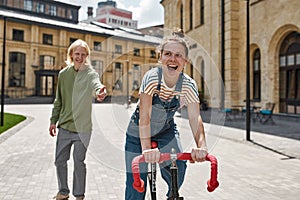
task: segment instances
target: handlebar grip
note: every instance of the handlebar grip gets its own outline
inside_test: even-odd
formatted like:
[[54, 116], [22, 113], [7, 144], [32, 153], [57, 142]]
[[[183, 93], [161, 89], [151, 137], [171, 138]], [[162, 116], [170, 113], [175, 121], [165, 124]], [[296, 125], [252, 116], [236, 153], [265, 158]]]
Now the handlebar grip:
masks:
[[143, 155], [138, 155], [140, 156], [136, 156], [132, 161], [132, 170], [134, 182], [133, 183], [133, 188], [139, 192], [141, 193], [145, 191], [144, 182], [140, 177], [139, 163], [144, 162], [145, 160]]
[[[140, 177], [139, 163], [145, 162], [144, 155], [140, 155], [135, 157], [132, 161], [132, 170], [134, 182], [133, 183], [133, 188], [139, 192], [144, 192], [145, 190], [144, 186], [144, 182]], [[207, 182], [207, 190], [210, 192], [214, 191], [219, 185], [219, 183], [217, 180], [217, 159], [212, 155], [206, 155], [206, 160], [211, 162], [211, 174], [210, 178]], [[192, 160], [191, 155], [190, 153], [177, 153], [177, 160]], [[171, 159], [171, 154], [169, 153], [161, 153], [159, 162], [169, 160]]]
[[212, 192], [219, 186], [219, 182], [217, 180], [217, 159], [212, 155], [207, 155], [206, 158], [206, 160], [211, 162], [211, 174], [210, 178], [207, 182], [207, 188], [208, 192]]

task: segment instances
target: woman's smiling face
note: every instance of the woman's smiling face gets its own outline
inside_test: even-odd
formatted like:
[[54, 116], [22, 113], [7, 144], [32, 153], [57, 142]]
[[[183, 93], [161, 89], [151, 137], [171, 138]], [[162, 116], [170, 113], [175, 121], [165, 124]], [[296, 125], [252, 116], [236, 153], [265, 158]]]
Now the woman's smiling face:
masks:
[[175, 41], [171, 41], [166, 44], [165, 44], [163, 49], [159, 60], [166, 69], [168, 75], [172, 76], [173, 75], [178, 75], [183, 69], [187, 61], [186, 54], [186, 47], [181, 44]]
[[88, 55], [87, 52], [85, 48], [81, 46], [80, 46], [75, 49], [74, 50], [72, 54], [72, 58], [75, 66], [76, 69], [77, 67], [77, 69], [84, 64], [85, 64], [86, 59]]

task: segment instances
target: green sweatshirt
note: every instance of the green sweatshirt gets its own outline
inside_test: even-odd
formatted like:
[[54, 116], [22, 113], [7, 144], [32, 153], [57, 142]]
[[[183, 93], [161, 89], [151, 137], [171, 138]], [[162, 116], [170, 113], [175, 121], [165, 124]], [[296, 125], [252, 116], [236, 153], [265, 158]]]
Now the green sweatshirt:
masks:
[[98, 73], [91, 67], [87, 67], [87, 68], [81, 71], [76, 72], [73, 65], [70, 65], [60, 71], [58, 78], [58, 82], [55, 101], [52, 111], [52, 115], [50, 119], [52, 125], [58, 123], [58, 127], [60, 127], [70, 131], [82, 133], [90, 133], [92, 129], [92, 122], [91, 118], [92, 106], [92, 101], [95, 94], [99, 94], [100, 90], [103, 86], [100, 81]]

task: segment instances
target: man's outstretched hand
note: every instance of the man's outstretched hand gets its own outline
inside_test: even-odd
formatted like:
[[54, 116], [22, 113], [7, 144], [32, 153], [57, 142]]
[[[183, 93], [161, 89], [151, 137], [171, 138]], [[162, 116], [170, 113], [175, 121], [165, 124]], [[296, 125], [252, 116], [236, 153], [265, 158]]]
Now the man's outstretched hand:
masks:
[[101, 89], [98, 95], [97, 96], [97, 101], [102, 102], [105, 98], [107, 94], [106, 86], [105, 86], [102, 88]]

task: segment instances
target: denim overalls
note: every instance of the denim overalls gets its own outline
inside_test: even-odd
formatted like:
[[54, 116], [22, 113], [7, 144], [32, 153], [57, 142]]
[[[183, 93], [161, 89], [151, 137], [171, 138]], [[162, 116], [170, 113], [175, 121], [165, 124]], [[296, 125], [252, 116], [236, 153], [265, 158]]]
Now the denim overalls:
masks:
[[[170, 153], [173, 147], [177, 152], [182, 152], [182, 149], [179, 138], [179, 133], [176, 126], [174, 122], [174, 116], [180, 105], [180, 101], [179, 96], [175, 96], [171, 101], [165, 102], [159, 98], [158, 94], [154, 94], [152, 100], [151, 125], [151, 140], [157, 142], [160, 152], [165, 153]], [[139, 107], [138, 105], [131, 118], [131, 120], [128, 126], [126, 134], [125, 154], [126, 164], [126, 170], [127, 178], [126, 183], [125, 200], [143, 200], [145, 197], [145, 193], [139, 193], [132, 187], [133, 181], [131, 170], [131, 165], [132, 159], [136, 156], [140, 155], [142, 151], [140, 142], [139, 133]], [[159, 164], [160, 168], [163, 179], [167, 182], [169, 189], [167, 196], [170, 192], [171, 186], [170, 161]], [[180, 187], [183, 183], [186, 167], [186, 161], [177, 161], [178, 173], [178, 186]], [[145, 188], [147, 184], [147, 165], [147, 163], [140, 164], [140, 175], [145, 183]], [[179, 93], [181, 91], [183, 76], [183, 74], [181, 73], [177, 82], [175, 90]], [[158, 72], [159, 80], [157, 90], [160, 91], [162, 74], [162, 69], [159, 67], [157, 68]]]

